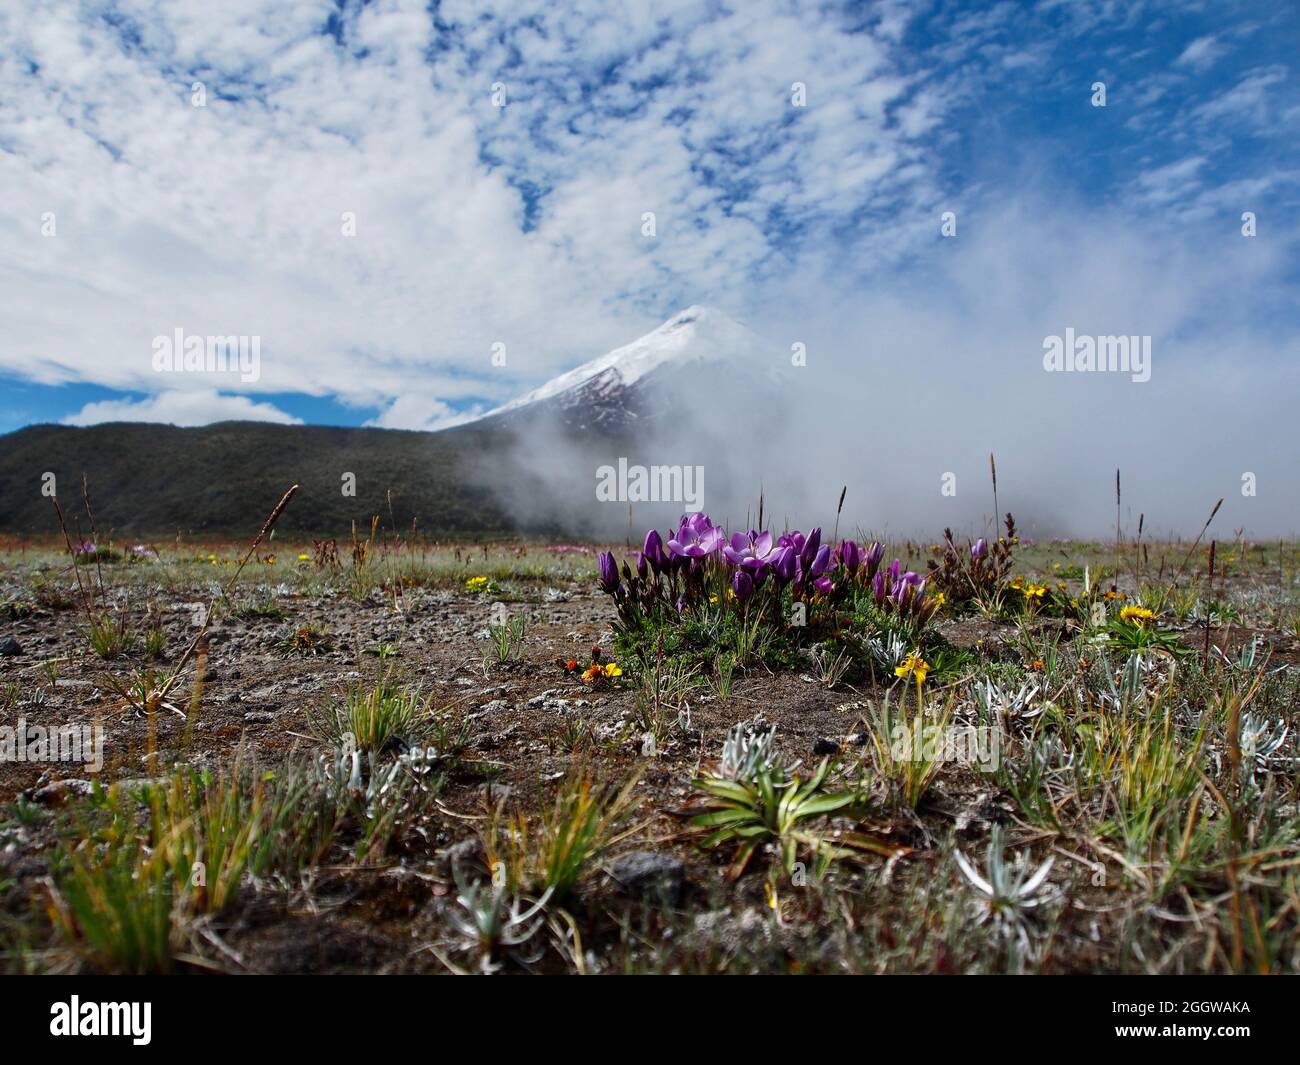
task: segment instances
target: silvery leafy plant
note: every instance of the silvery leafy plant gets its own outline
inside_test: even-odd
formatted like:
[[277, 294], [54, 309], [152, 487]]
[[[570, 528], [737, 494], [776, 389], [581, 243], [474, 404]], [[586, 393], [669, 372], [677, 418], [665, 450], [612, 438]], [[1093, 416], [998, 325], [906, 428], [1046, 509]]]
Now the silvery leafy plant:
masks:
[[990, 924], [999, 935], [1010, 941], [1024, 954], [1031, 947], [1033, 930], [1032, 917], [1033, 913], [1059, 898], [1059, 891], [1046, 880], [1054, 863], [1052, 856], [1031, 872], [1029, 851], [1019, 851], [1011, 861], [1004, 856], [1004, 841], [1002, 827], [995, 824], [990, 835], [984, 870], [980, 871], [959, 851], [955, 852], [956, 865], [976, 896], [974, 908], [978, 924]]

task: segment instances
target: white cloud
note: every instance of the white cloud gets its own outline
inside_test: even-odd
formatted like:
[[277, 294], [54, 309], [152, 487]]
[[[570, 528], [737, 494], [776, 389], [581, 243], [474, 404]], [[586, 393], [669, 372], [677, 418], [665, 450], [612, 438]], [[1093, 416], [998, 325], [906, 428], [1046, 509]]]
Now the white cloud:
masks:
[[1197, 155], [1145, 171], [1136, 178], [1143, 197], [1158, 206], [1178, 198], [1185, 197], [1199, 186], [1199, 175], [1208, 162], [1207, 158]]
[[[15, 0], [0, 11], [1, 184], [0, 242], [0, 370], [43, 382], [88, 381], [125, 390], [154, 391], [150, 339], [173, 331], [262, 337], [261, 391], [331, 394], [348, 403], [388, 408], [414, 384], [444, 402], [457, 398], [436, 386], [454, 378], [466, 396], [497, 399], [626, 340], [700, 297], [725, 306], [762, 302], [753, 281], [790, 265], [800, 253], [771, 228], [774, 210], [802, 230], [810, 250], [864, 211], [911, 211], [935, 198], [921, 137], [941, 120], [939, 94], [915, 95], [923, 78], [901, 72], [891, 54], [902, 16], [890, 12], [878, 34], [832, 12], [808, 18], [773, 0], [712, 12], [690, 3], [446, 3], [434, 22], [424, 0], [384, 0], [343, 14], [343, 43], [321, 32], [334, 4], [131, 0], [68, 5], [47, 0]], [[488, 356], [498, 341], [511, 351], [509, 375], [493, 373]], [[809, 107], [790, 106], [794, 81], [808, 83]], [[509, 105], [492, 107], [491, 85], [506, 83]], [[644, 212], [658, 216], [657, 237], [640, 235]], [[190, 106], [194, 81], [205, 83], [206, 107]], [[45, 213], [56, 218], [57, 236], [40, 235]], [[356, 236], [341, 233], [345, 212], [356, 218]]]
[[269, 403], [254, 401], [245, 396], [224, 394], [213, 391], [168, 391], [137, 400], [110, 400], [88, 403], [77, 412], [63, 419], [64, 424], [81, 426], [112, 422], [151, 422], [185, 426], [198, 426], [220, 421], [255, 421], [282, 424], [302, 424], [300, 419], [290, 416]]
[[429, 431], [446, 428], [471, 420], [482, 409], [477, 406], [458, 412], [432, 395], [403, 395], [395, 400], [375, 418], [368, 421], [365, 425], [382, 428]]
[[1176, 66], [1189, 67], [1198, 72], [1208, 69], [1220, 57], [1228, 50], [1213, 34], [1197, 38], [1188, 44], [1175, 61]]
[[1193, 112], [1195, 118], [1203, 122], [1222, 121], [1261, 126], [1270, 124], [1269, 107], [1271, 101], [1270, 88], [1286, 81], [1287, 73], [1285, 68], [1274, 66], [1250, 71], [1230, 89], [1216, 95]]

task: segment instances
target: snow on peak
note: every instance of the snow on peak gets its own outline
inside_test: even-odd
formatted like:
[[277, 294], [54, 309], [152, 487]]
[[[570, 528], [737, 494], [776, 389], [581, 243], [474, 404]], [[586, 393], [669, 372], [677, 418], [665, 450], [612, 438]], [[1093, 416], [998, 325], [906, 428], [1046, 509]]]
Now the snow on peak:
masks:
[[694, 305], [676, 314], [654, 330], [626, 345], [615, 349], [554, 378], [533, 391], [487, 413], [484, 417], [517, 409], [565, 393], [601, 376], [617, 376], [618, 384], [624, 387], [631, 385], [664, 364], [671, 363], [678, 365], [705, 362], [756, 362], [765, 346], [753, 332], [721, 311], [702, 305]]

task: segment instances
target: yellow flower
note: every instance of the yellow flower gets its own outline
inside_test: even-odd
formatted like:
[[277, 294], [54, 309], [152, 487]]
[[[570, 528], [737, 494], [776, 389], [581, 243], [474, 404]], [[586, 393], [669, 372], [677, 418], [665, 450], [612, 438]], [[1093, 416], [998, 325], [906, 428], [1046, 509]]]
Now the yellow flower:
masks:
[[306, 553], [301, 553], [296, 557], [300, 561], [306, 561], [310, 560], [310, 555]]
[[1108, 601], [1122, 600], [1126, 597], [1124, 592], [1120, 591], [1106, 591], [1103, 597]]
[[605, 665], [603, 669], [603, 673], [606, 678], [615, 678], [620, 676], [624, 673], [617, 664], [612, 662]]
[[476, 576], [468, 579], [465, 586], [467, 590], [477, 592], [486, 590], [489, 582], [489, 578], [485, 576]]
[[930, 666], [919, 654], [913, 653], [907, 656], [903, 663], [896, 668], [895, 672], [897, 677], [904, 678], [910, 676], [915, 676], [918, 686], [925, 682]]
[[1028, 599], [1042, 599], [1047, 591], [1046, 586], [1032, 583], [1030, 583], [1021, 589], [1023, 595]]
[[1156, 616], [1152, 610], [1140, 606], [1130, 605], [1122, 608], [1120, 612], [1121, 619], [1127, 621], [1131, 621], [1140, 626], [1153, 619]]
[[946, 601], [946, 595], [941, 591], [934, 593], [932, 600], [937, 608], [941, 608]]
[[582, 681], [589, 683], [593, 682], [596, 678], [602, 674], [601, 666], [596, 663], [592, 663], [582, 675]]

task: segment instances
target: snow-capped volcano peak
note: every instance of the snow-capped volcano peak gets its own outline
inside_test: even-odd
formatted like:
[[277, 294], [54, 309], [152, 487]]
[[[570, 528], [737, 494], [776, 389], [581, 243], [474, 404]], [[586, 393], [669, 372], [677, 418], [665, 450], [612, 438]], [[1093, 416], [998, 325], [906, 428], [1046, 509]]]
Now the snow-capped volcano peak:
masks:
[[765, 347], [756, 334], [721, 311], [703, 305], [694, 305], [676, 314], [651, 332], [554, 378], [538, 388], [484, 415], [488, 417], [520, 409], [543, 401], [580, 393], [589, 398], [596, 397], [607, 401], [615, 394], [629, 388], [667, 364], [677, 367], [703, 363], [758, 367]]

